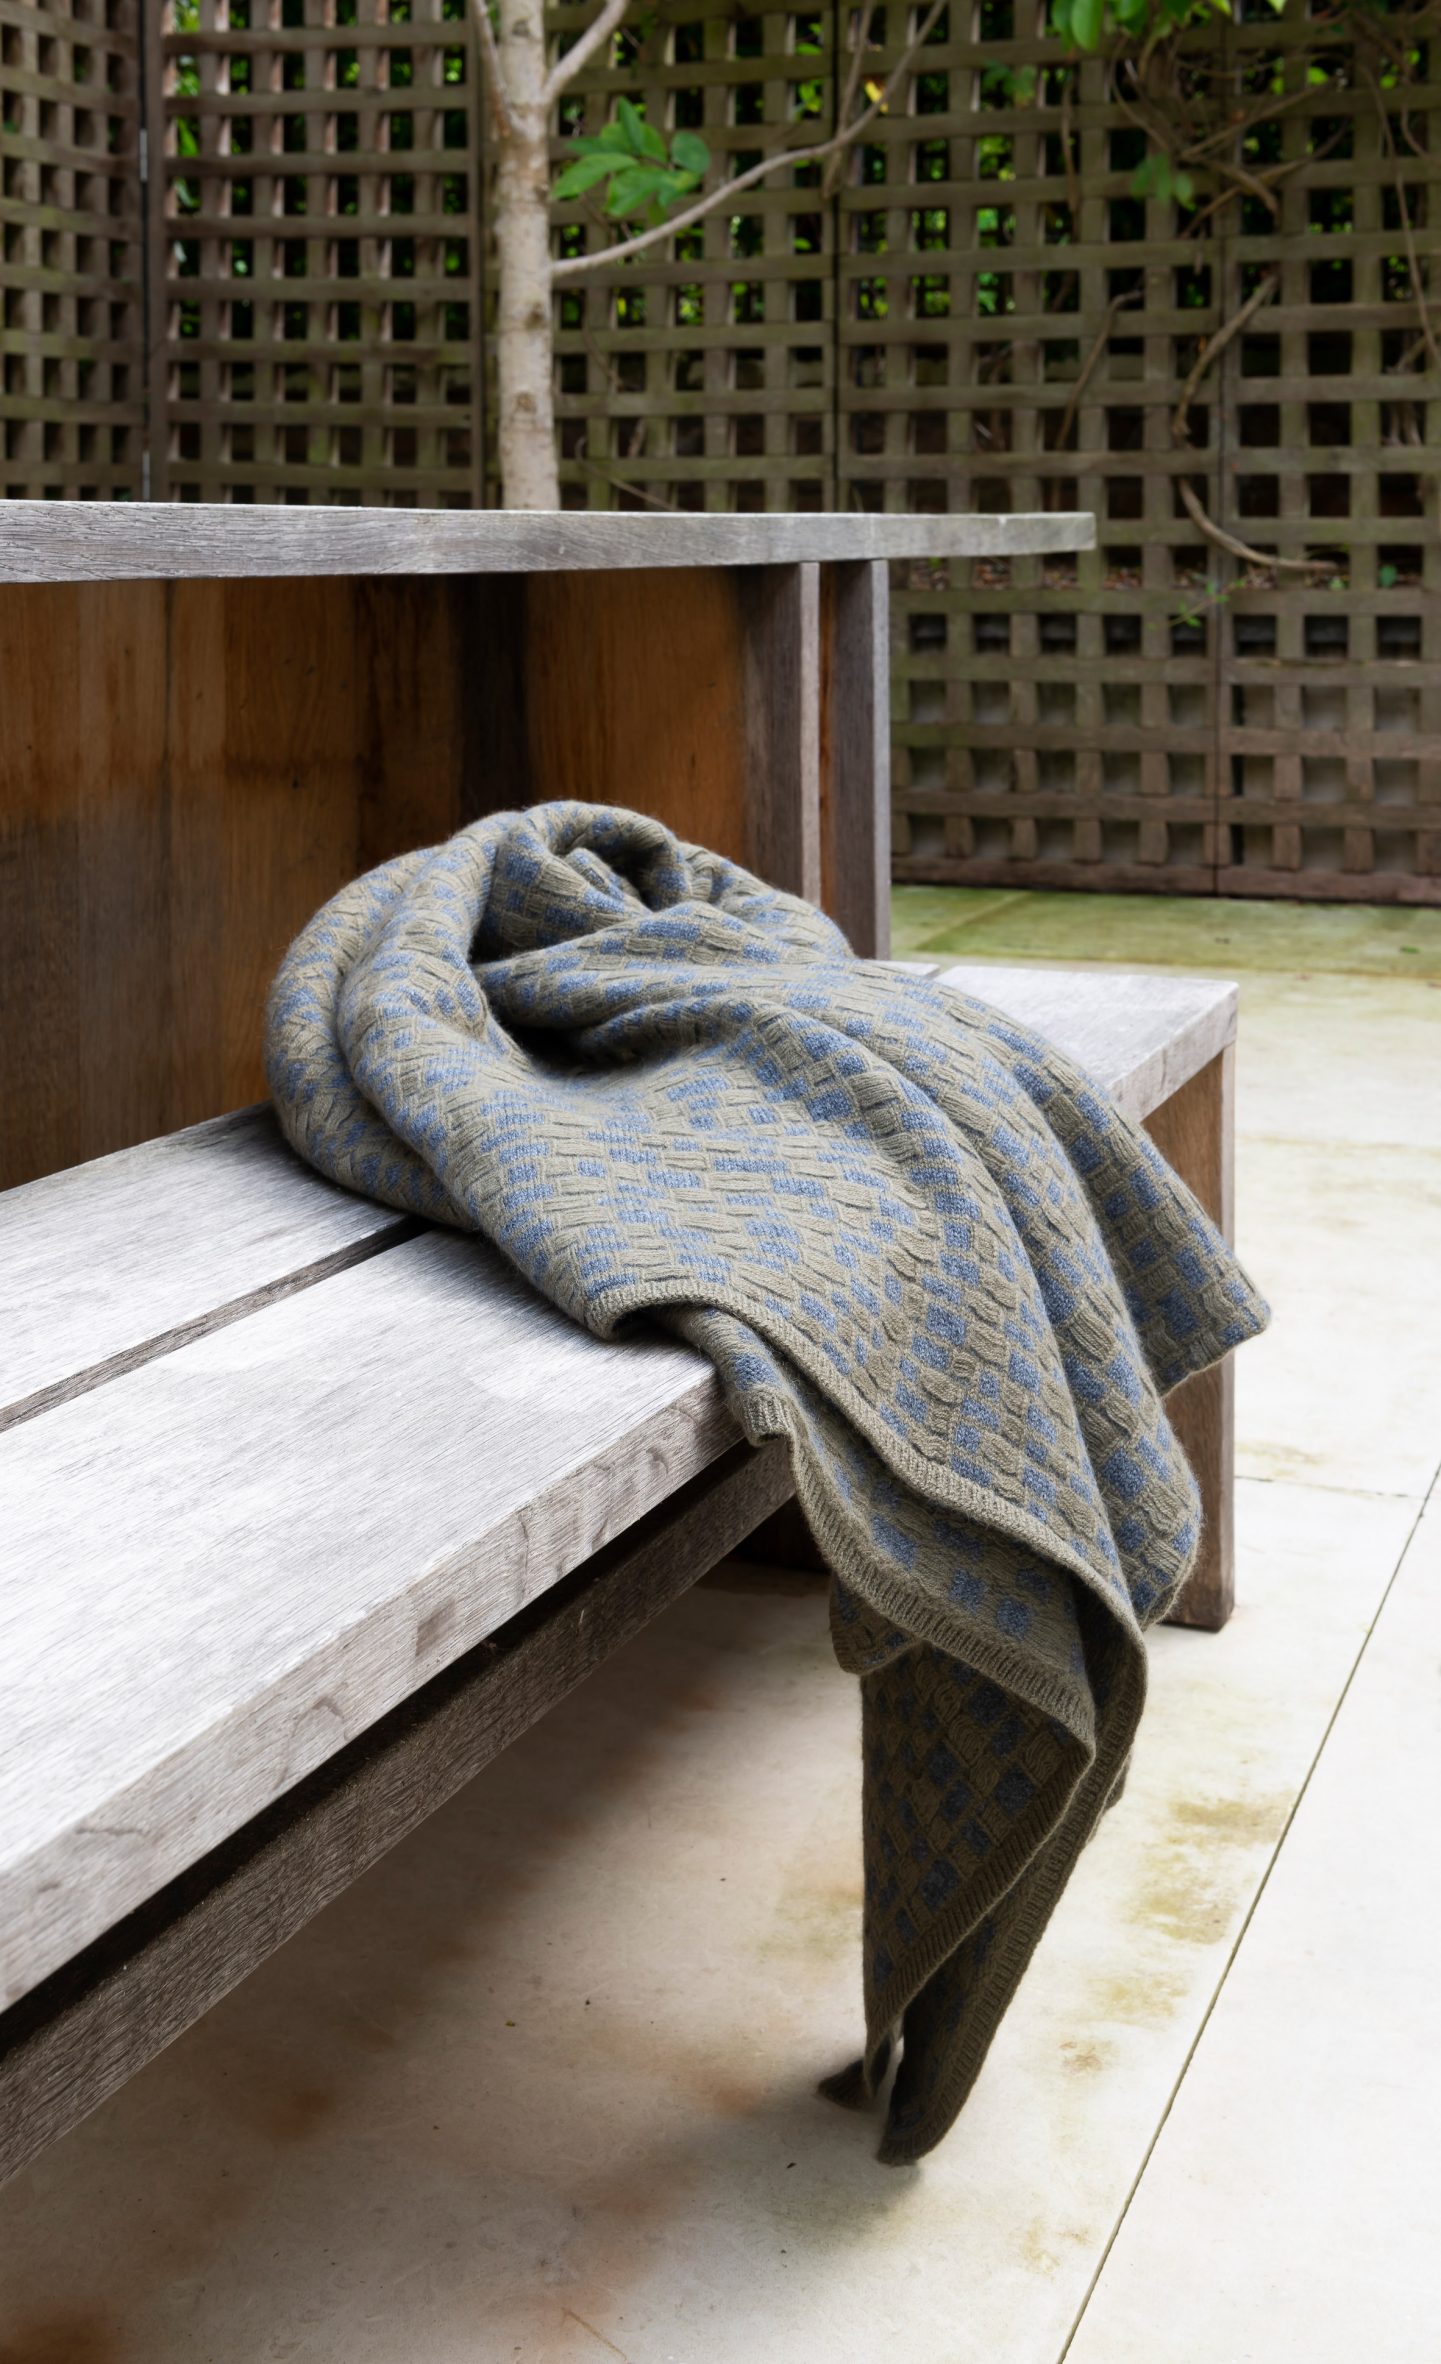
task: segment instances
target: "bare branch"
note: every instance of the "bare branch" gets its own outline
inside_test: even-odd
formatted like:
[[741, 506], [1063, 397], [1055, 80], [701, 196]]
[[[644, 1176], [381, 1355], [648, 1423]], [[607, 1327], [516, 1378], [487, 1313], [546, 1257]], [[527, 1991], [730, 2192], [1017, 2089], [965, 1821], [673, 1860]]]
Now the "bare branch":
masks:
[[903, 77], [948, 4], [948, 0], [935, 0], [892, 70], [879, 95], [855, 120], [824, 142], [807, 148], [783, 149], [721, 185], [659, 226], [592, 253], [560, 259], [552, 263], [552, 284], [561, 284], [593, 270], [626, 260], [676, 235], [709, 215], [778, 170], [822, 161], [854, 142], [888, 105], [892, 92]]
[[1367, 65], [1361, 60], [1360, 70], [1371, 94], [1387, 158], [1390, 165], [1409, 271], [1412, 294], [1417, 308], [1419, 325], [1434, 367], [1441, 369], [1441, 349], [1432, 320], [1428, 296], [1414, 234], [1408, 200], [1407, 188], [1381, 91]]
[[1121, 310], [1142, 300], [1142, 290], [1133, 289], [1112, 297], [1107, 305], [1100, 328], [1074, 383], [1051, 448], [1061, 452], [1066, 450], [1085, 390], [1109, 341], [1116, 318]]
[[513, 131], [514, 121], [509, 102], [509, 95], [489, 12], [488, 0], [474, 0], [474, 10], [483, 62], [485, 84], [497, 133], [503, 138]]
[[1254, 315], [1275, 293], [1279, 282], [1277, 273], [1273, 271], [1264, 277], [1252, 294], [1221, 328], [1204, 343], [1186, 380], [1172, 416], [1172, 437], [1177, 446], [1189, 446], [1189, 409], [1198, 385], [1224, 351]]
[[[843, 125], [849, 117], [859, 87], [869, 41], [874, 8], [873, 0], [867, 0], [859, 21], [855, 43], [842, 96], [836, 111], [836, 122]], [[823, 204], [834, 195], [838, 180], [842, 150], [832, 154], [822, 178], [820, 193]]]
[[1197, 529], [1221, 549], [1251, 567], [1313, 575], [1331, 572], [1332, 561], [1294, 559], [1259, 550], [1233, 537], [1210, 518], [1190, 484], [1178, 478], [1178, 488], [1182, 502]]
[[542, 88], [542, 102], [547, 106], [553, 105], [595, 53], [607, 44], [626, 16], [631, 0], [607, 0], [607, 4], [569, 50], [556, 62]]
[[[1180, 448], [1189, 448], [1189, 411], [1198, 386], [1220, 356], [1260, 308], [1277, 292], [1278, 274], [1269, 273], [1230, 319], [1204, 344], [1186, 380], [1171, 420], [1173, 442]], [[1261, 551], [1229, 534], [1210, 517], [1193, 488], [1184, 478], [1177, 478], [1177, 488], [1183, 505], [1196, 528], [1217, 546], [1248, 566], [1312, 576], [1329, 571], [1330, 562], [1290, 558]]]
[[616, 475], [585, 456], [583, 452], [574, 454], [577, 465], [585, 472], [593, 475], [613, 488], [630, 494], [652, 508], [682, 515], [677, 505], [651, 493], [643, 487]]

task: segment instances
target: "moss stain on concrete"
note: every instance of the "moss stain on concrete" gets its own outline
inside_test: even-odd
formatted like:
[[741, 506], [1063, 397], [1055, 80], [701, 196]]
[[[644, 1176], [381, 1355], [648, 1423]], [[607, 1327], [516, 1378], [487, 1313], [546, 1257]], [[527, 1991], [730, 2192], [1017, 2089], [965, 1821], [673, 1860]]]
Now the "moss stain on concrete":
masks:
[[1251, 970], [1441, 978], [1441, 908], [1356, 905], [1311, 905], [1277, 901], [897, 886], [892, 895], [895, 957], [934, 955], [1182, 967], [1223, 973]]

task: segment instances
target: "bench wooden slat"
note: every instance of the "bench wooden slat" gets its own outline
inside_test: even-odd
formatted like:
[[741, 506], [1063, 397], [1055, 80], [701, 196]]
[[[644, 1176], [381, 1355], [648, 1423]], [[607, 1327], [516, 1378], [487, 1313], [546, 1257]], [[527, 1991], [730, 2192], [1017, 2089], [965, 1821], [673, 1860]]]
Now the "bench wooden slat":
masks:
[[267, 1106], [241, 1111], [0, 1194], [0, 1430], [294, 1288], [312, 1283], [414, 1233], [414, 1222], [331, 1185], [287, 1149]]
[[41, 512], [33, 500], [0, 500], [0, 583], [451, 572], [545, 574], [638, 568], [728, 566], [1052, 553], [1093, 548], [1096, 522], [1088, 512], [907, 516], [868, 513], [635, 515], [603, 511], [550, 513], [484, 510], [398, 509], [343, 505], [241, 507], [223, 504], [69, 503]]
[[0, 2183], [105, 2099], [654, 1616], [737, 1545], [790, 1494], [788, 1461], [778, 1440], [757, 1450], [738, 1445], [484, 1644], [471, 1650], [0, 2016]]
[[484, 1243], [434, 1231], [236, 1322], [12, 1429], [0, 1440], [0, 1523], [8, 1558], [0, 1622], [0, 2009], [696, 1474], [737, 1439], [708, 1362], [660, 1334], [602, 1343], [533, 1294]]
[[1233, 982], [1185, 974], [1045, 968], [977, 961], [938, 965], [934, 973], [938, 981], [955, 985], [1041, 1032], [1101, 1083], [1127, 1114], [1138, 1121], [1150, 1114], [1235, 1039], [1238, 995]]

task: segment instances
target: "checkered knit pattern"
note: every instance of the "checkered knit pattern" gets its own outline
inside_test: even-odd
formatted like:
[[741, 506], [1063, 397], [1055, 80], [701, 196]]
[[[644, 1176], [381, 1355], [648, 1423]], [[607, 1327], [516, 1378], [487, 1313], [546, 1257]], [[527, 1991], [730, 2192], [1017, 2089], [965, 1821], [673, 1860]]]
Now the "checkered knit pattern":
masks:
[[951, 2124], [1080, 1848], [1121, 1779], [1145, 1693], [1144, 1629], [1173, 1599], [1195, 1555], [1198, 1499], [1162, 1409], [1162, 1393], [1261, 1328], [1266, 1312], [1221, 1239], [1148, 1142], [1083, 1074], [1032, 1033], [957, 991], [858, 959], [820, 913], [632, 812], [564, 802], [482, 820], [440, 848], [393, 861], [336, 896], [290, 949], [269, 1003], [267, 1072], [283, 1126], [297, 1150], [342, 1185], [485, 1236], [569, 1316], [607, 1337], [635, 1314], [664, 1321], [710, 1356], [746, 1435], [787, 1439], [801, 1501], [833, 1573], [833, 1636], [863, 1692], [867, 2053], [830, 2086], [839, 2099], [864, 2099], [899, 2051], [881, 2157], [915, 2159]]

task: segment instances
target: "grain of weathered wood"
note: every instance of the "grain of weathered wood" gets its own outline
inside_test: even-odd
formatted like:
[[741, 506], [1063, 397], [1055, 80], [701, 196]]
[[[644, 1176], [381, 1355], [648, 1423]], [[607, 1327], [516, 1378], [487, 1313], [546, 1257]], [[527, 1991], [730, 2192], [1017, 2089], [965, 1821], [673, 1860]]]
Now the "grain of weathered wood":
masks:
[[532, 1294], [481, 1241], [429, 1233], [169, 1353], [0, 1436], [0, 1529], [6, 1536], [7, 1577], [0, 1612], [0, 1999], [15, 1997], [716, 1458], [736, 1437], [709, 1363], [656, 1334], [602, 1343]]
[[0, 1429], [8, 1427], [300, 1286], [305, 1286], [412, 1234], [411, 1220], [329, 1183], [288, 1149], [268, 1107], [255, 1107], [47, 1177], [0, 1198]]
[[582, 571], [536, 575], [523, 582], [523, 685], [531, 794], [538, 801], [560, 796], [620, 804], [657, 816], [685, 838], [745, 862], [748, 849], [746, 718], [748, 694], [746, 612], [738, 587], [746, 578], [707, 565], [679, 571], [645, 568], [620, 575]]
[[750, 569], [737, 579], [744, 640], [745, 864], [770, 883], [818, 904], [822, 899], [820, 801], [821, 674], [819, 568], [807, 565]]
[[26, 1016], [0, 1031], [0, 1189], [248, 1103], [262, 1093], [261, 1020], [267, 983], [294, 932], [350, 877], [397, 852], [441, 840], [482, 805], [482, 779], [494, 804], [524, 801], [515, 759], [519, 721], [509, 695], [522, 670], [492, 631], [513, 582], [500, 577], [0, 585], [0, 903], [0, 1008]]
[[821, 575], [822, 737], [820, 780], [821, 901], [861, 956], [884, 958], [890, 950], [890, 867], [889, 586], [887, 569], [877, 561], [828, 565]]
[[165, 779], [159, 751], [164, 725], [166, 667], [163, 587], [55, 586], [0, 597], [0, 1025], [0, 1187], [163, 1128], [169, 1123], [164, 1046], [170, 1000], [163, 897], [155, 890], [167, 864]]
[[574, 571], [661, 567], [788, 565], [808, 561], [985, 555], [1087, 548], [1094, 538], [1094, 518], [1081, 514], [886, 517], [878, 515], [657, 515], [522, 512], [146, 503], [36, 505], [26, 501], [0, 501], [0, 583], [260, 576]]
[[[1195, 1568], [1171, 1616], [1171, 1621], [1217, 1631], [1229, 1619], [1234, 1603], [1234, 1362], [1231, 1356], [1184, 1383], [1170, 1398], [1167, 1410], [1196, 1476], [1202, 1499], [1202, 1538]], [[1234, 1237], [1234, 1047], [1229, 1043], [1146, 1117], [1147, 1128], [1162, 1154], [1186, 1183], [1227, 1240]]]
[[777, 1441], [757, 1451], [739, 1445], [532, 1607], [444, 1671], [0, 2017], [0, 2182], [82, 2118], [222, 1996], [743, 1538], [790, 1489], [785, 1450]]
[[268, 981], [293, 933], [357, 871], [404, 849], [444, 838], [466, 815], [486, 708], [491, 708], [490, 747], [504, 753], [503, 708], [476, 659], [475, 582], [316, 580], [0, 586], [0, 1005], [8, 1020], [0, 1035], [0, 1189], [248, 1103], [262, 1093], [261, 1018]]

